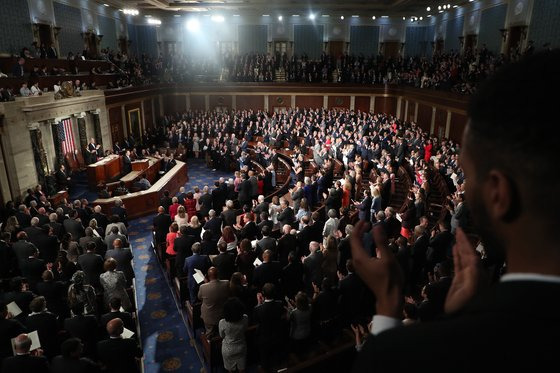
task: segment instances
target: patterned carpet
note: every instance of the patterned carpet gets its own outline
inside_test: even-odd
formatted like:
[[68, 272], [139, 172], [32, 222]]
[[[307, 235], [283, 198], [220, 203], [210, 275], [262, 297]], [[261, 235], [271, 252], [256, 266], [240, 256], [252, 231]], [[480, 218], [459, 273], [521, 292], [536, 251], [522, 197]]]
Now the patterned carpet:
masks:
[[[151, 233], [152, 215], [130, 221], [129, 233], [134, 255], [134, 268], [136, 279], [136, 293], [141, 340], [144, 351], [144, 368], [145, 373], [170, 372], [201, 372], [203, 367], [200, 356], [194, 347], [196, 343], [184, 322], [170, 286], [151, 246]], [[221, 177], [231, 177], [231, 174], [207, 169], [203, 161], [194, 159], [188, 161], [189, 182], [185, 186], [186, 191], [192, 190], [195, 185], [201, 188], [205, 185], [212, 186], [214, 181]]]

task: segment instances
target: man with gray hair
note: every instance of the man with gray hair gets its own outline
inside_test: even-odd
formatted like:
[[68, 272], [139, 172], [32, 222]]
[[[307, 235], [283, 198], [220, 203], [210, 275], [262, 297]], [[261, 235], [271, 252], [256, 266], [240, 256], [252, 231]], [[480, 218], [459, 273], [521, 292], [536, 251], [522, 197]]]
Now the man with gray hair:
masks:
[[309, 243], [309, 248], [310, 254], [306, 257], [302, 257], [302, 261], [304, 268], [305, 278], [304, 282], [306, 291], [309, 295], [313, 295], [313, 284], [320, 287], [322, 280], [322, 265], [324, 257], [320, 249], [320, 244], [314, 240]]
[[32, 342], [28, 335], [24, 333], [17, 336], [14, 341], [15, 356], [5, 358], [2, 365], [2, 373], [38, 372], [49, 372], [49, 367], [47, 359], [43, 356], [43, 352], [40, 348], [30, 352]]
[[[337, 217], [336, 210], [332, 209], [328, 210], [328, 215], [329, 219], [324, 224], [322, 235], [323, 233], [324, 241], [331, 235], [335, 235], [336, 231], [338, 230], [339, 220]], [[324, 242], [325, 246], [327, 245]]]
[[216, 216], [216, 213], [214, 209], [210, 209], [208, 215], [208, 221], [204, 224], [203, 229], [206, 231], [210, 231], [215, 239], [219, 238], [221, 234], [222, 220], [221, 218]]

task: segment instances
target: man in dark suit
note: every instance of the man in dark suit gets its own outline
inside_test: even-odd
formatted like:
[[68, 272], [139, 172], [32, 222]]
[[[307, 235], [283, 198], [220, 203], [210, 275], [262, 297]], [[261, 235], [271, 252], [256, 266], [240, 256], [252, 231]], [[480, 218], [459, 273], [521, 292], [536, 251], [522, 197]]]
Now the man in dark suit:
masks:
[[[460, 157], [461, 166], [468, 181], [465, 188], [466, 202], [471, 212], [476, 231], [480, 234], [486, 257], [483, 262], [461, 227], [457, 229], [453, 251], [454, 275], [444, 306], [446, 317], [440, 320], [401, 327], [402, 307], [402, 280], [396, 260], [388, 245], [382, 226], [376, 226], [373, 232], [378, 258], [370, 258], [363, 246], [364, 223], [357, 224], [352, 237], [352, 252], [356, 271], [376, 296], [376, 311], [371, 332], [355, 362], [354, 372], [409, 372], [411, 365], [429, 367], [430, 372], [445, 372], [450, 370], [475, 371], [483, 367], [485, 371], [546, 371], [558, 361], [549, 341], [560, 333], [560, 315], [546, 311], [560, 304], [555, 296], [560, 290], [559, 245], [549, 234], [556, 229], [560, 204], [557, 196], [560, 180], [556, 174], [550, 177], [560, 129], [556, 127], [544, 137], [539, 124], [554, 121], [557, 116], [556, 100], [546, 92], [546, 87], [560, 84], [560, 77], [555, 72], [560, 61], [560, 51], [556, 50], [523, 58], [502, 68], [478, 87], [470, 102]], [[497, 281], [486, 281], [485, 272], [495, 266], [501, 268], [505, 258], [508, 272]], [[515, 81], [518, 76], [532, 76], [531, 80]], [[529, 150], [520, 159], [519, 149]]]
[[257, 290], [260, 290], [266, 283], [270, 283], [275, 285], [275, 286], [279, 284], [279, 280], [281, 276], [282, 267], [281, 267], [279, 262], [275, 261], [272, 261], [272, 256], [273, 254], [269, 249], [262, 254], [262, 264], [255, 268], [253, 276], [253, 284]]
[[265, 201], [265, 199], [264, 195], [259, 195], [258, 198], [258, 204], [255, 205], [252, 210], [258, 218], [259, 220], [260, 218], [260, 214], [263, 212], [268, 212], [269, 210], [269, 206], [268, 202]]
[[188, 227], [185, 225], [181, 225], [179, 228], [179, 233], [174, 242], [174, 249], [177, 254], [175, 258], [175, 264], [177, 272], [177, 277], [184, 276], [183, 269], [184, 263], [186, 258], [192, 256], [192, 245], [197, 241], [197, 237], [188, 234]]
[[344, 277], [343, 273], [338, 272], [339, 281], [338, 288], [340, 295], [341, 314], [343, 325], [348, 325], [354, 323], [358, 323], [363, 319], [359, 316], [369, 313], [374, 310], [364, 310], [364, 302], [366, 294], [366, 288], [364, 284], [355, 272], [351, 259], [348, 259], [346, 263], [346, 269], [347, 273]]
[[130, 151], [128, 150], [127, 150], [122, 158], [123, 160], [123, 174], [125, 175], [131, 172], [132, 171], [132, 167], [130, 155]]
[[38, 225], [39, 221], [37, 217], [32, 218], [32, 226], [25, 229], [25, 231], [28, 235], [29, 241], [35, 245], [39, 251], [40, 255], [40, 258], [48, 262], [52, 263], [55, 261], [58, 250], [58, 244], [57, 239], [53, 234], [49, 234], [50, 230], [49, 226], [46, 227], [49, 229], [43, 229], [43, 227]]
[[83, 357], [81, 357], [83, 350], [83, 346], [81, 340], [78, 338], [69, 338], [62, 343], [61, 348], [61, 354], [53, 358], [51, 365], [51, 373], [65, 373], [69, 372], [78, 373], [92, 373], [97, 371], [98, 367], [93, 360]]
[[257, 256], [261, 257], [264, 251], [269, 250], [273, 253], [273, 257], [277, 260], [277, 243], [275, 239], [269, 236], [271, 232], [269, 226], [264, 226], [261, 232], [263, 238], [257, 241], [256, 250]]
[[84, 228], [81, 221], [77, 220], [78, 218], [78, 213], [76, 210], [72, 210], [68, 213], [70, 218], [63, 221], [63, 226], [66, 232], [72, 234], [72, 239], [77, 241], [85, 235]]
[[285, 325], [285, 316], [286, 312], [281, 302], [274, 300], [275, 287], [272, 283], [268, 283], [263, 286], [262, 293], [258, 299], [258, 304], [254, 310], [254, 316], [257, 326], [257, 343], [259, 347], [259, 360], [262, 368], [266, 371], [271, 371], [272, 367], [278, 362], [279, 352], [283, 339], [283, 332]]
[[139, 367], [139, 359], [143, 356], [143, 352], [134, 339], [124, 339], [121, 335], [124, 329], [123, 322], [120, 318], [116, 318], [108, 322], [106, 329], [110, 339], [101, 341], [97, 343], [97, 353], [100, 360], [107, 368], [107, 373], [112, 373], [129, 372], [134, 373], [140, 372]]
[[57, 170], [55, 175], [59, 190], [64, 190], [68, 189], [68, 185], [70, 180], [70, 178], [65, 169], [65, 168], [64, 164], [61, 164], [59, 169]]
[[133, 331], [135, 330], [135, 324], [133, 318], [129, 312], [122, 312], [120, 311], [122, 303], [120, 298], [114, 297], [109, 300], [110, 312], [102, 315], [100, 319], [100, 325], [103, 330], [106, 330], [106, 327], [109, 321], [118, 318], [122, 320], [124, 328]]
[[215, 185], [215, 189], [211, 191], [213, 192], [211, 193], [212, 201], [212, 206], [215, 211], [221, 211], [224, 205], [225, 205], [226, 197], [226, 191], [223, 190], [225, 189], [220, 188], [220, 182], [216, 181], [214, 185]]
[[109, 220], [106, 214], [102, 213], [102, 211], [101, 206], [97, 205], [94, 208], [94, 212], [91, 217], [92, 219], [96, 219], [97, 224], [104, 232], [109, 222]]
[[26, 228], [30, 226], [32, 217], [28, 208], [24, 204], [20, 204], [18, 208], [18, 212], [15, 215], [17, 219], [19, 224], [22, 228]]
[[359, 219], [362, 220], [366, 221], [370, 221], [371, 207], [372, 200], [371, 197], [371, 193], [369, 189], [365, 189], [364, 192], [364, 198], [361, 203], [357, 202], [355, 202], [355, 204], [359, 212]]
[[251, 205], [252, 195], [252, 185], [248, 178], [246, 174], [242, 174], [243, 180], [238, 186], [238, 199], [241, 206], [249, 205], [250, 206]]
[[322, 265], [324, 257], [321, 251], [319, 250], [320, 246], [318, 242], [312, 241], [309, 245], [310, 254], [302, 260], [304, 268], [306, 290], [309, 294], [313, 294], [313, 284], [320, 286], [322, 282], [323, 277], [322, 273]]
[[24, 69], [25, 59], [23, 58], [19, 58], [17, 64], [13, 66], [12, 73], [13, 76], [19, 78], [23, 78], [25, 73]]
[[[101, 289], [100, 279], [99, 276], [104, 272], [103, 263], [103, 257], [96, 252], [96, 244], [93, 242], [87, 242], [86, 245], [80, 247], [85, 247], [86, 252], [78, 257], [78, 264], [84, 272], [86, 276], [86, 283], [92, 286], [96, 289]], [[88, 227], [87, 229], [92, 229]]]
[[291, 251], [287, 257], [287, 265], [283, 266], [281, 277], [281, 288], [285, 296], [293, 300], [295, 296], [299, 291], [303, 290], [303, 277], [304, 271], [303, 266], [300, 260], [296, 256], [295, 251]]
[[193, 277], [196, 269], [200, 270], [204, 275], [210, 266], [210, 261], [207, 255], [200, 255], [200, 243], [196, 243], [192, 245], [192, 249], [193, 255], [186, 258], [184, 263], [183, 272], [187, 274], [190, 300], [191, 304], [195, 304], [197, 301], [197, 297], [199, 285]]
[[227, 244], [224, 242], [220, 242], [218, 245], [218, 250], [221, 253], [213, 258], [213, 263], [216, 268], [218, 272], [218, 278], [221, 280], [229, 280], [234, 272], [235, 270], [235, 258], [232, 254], [227, 252]]
[[32, 356], [30, 349], [32, 342], [27, 334], [20, 334], [15, 339], [15, 344], [14, 344], [16, 355], [5, 359], [2, 364], [2, 373], [40, 372], [49, 372], [49, 367], [47, 359], [41, 355], [40, 351], [34, 351]]
[[119, 233], [119, 230], [117, 226], [112, 226], [111, 229], [110, 234], [105, 237], [105, 243], [107, 250], [111, 250], [114, 249], [114, 241], [118, 239], [121, 241], [122, 246], [128, 246], [128, 242], [125, 236]]
[[100, 237], [93, 234], [93, 230], [90, 226], [85, 229], [85, 236], [78, 241], [79, 245], [82, 249], [86, 248], [89, 243], [93, 243], [95, 248], [95, 252], [103, 257], [104, 257], [107, 248], [104, 241]]
[[49, 221], [48, 225], [50, 226], [53, 231], [54, 236], [58, 238], [60, 240], [65, 232], [64, 227], [63, 229], [62, 223], [57, 222], [58, 216], [56, 213], [51, 213], [49, 216]]
[[209, 220], [205, 223], [203, 227], [205, 231], [211, 231], [214, 239], [218, 239], [221, 235], [222, 220], [221, 218], [216, 216], [216, 213], [214, 209], [213, 209], [209, 211], [209, 215], [208, 216]]
[[31, 289], [35, 292], [37, 283], [41, 281], [41, 277], [43, 272], [46, 268], [45, 262], [39, 258], [39, 253], [37, 249], [32, 249], [32, 250], [28, 258], [20, 265], [20, 269], [23, 276], [26, 277]]
[[105, 259], [110, 258], [114, 258], [117, 262], [117, 270], [123, 272], [127, 280], [127, 284], [130, 286], [134, 277], [134, 272], [132, 267], [132, 263], [133, 256], [132, 251], [128, 248], [123, 248], [121, 239], [115, 239], [113, 243], [113, 249], [107, 251], [105, 255]]
[[127, 212], [123, 202], [120, 198], [115, 200], [115, 205], [111, 210], [111, 214], [119, 216], [119, 220], [128, 228]]
[[45, 297], [41, 296], [38, 296], [31, 301], [30, 306], [31, 313], [24, 322], [29, 330], [38, 332], [39, 339], [41, 343], [41, 347], [48, 358], [52, 358], [58, 353], [59, 347], [57, 342], [57, 336], [59, 329], [59, 325], [57, 316], [47, 310], [47, 305]]
[[87, 356], [92, 357], [95, 355], [95, 344], [98, 339], [98, 323], [95, 315], [84, 315], [84, 303], [78, 303], [71, 308], [73, 316], [64, 320], [64, 328], [70, 336], [80, 338], [84, 344], [84, 351]]
[[170, 216], [166, 212], [165, 208], [162, 206], [158, 206], [158, 213], [153, 219], [153, 228], [155, 232], [155, 236], [156, 244], [160, 243], [164, 243], [166, 240], [166, 236], [169, 231], [169, 228], [172, 223]]
[[246, 222], [245, 224], [239, 233], [239, 240], [245, 239], [249, 239], [251, 241], [255, 239], [257, 237], [258, 233], [257, 226], [253, 219], [253, 215], [250, 213], [246, 213], [244, 217], [244, 218]]
[[173, 204], [172, 199], [168, 190], [165, 190], [164, 193], [163, 197], [160, 200], [160, 206], [161, 206], [165, 209], [163, 210], [167, 212], [169, 211], [169, 207]]
[[209, 189], [208, 186], [204, 186], [202, 194], [199, 199], [200, 208], [199, 212], [200, 216], [200, 218], [204, 218], [209, 215], [208, 214], [209, 210], [212, 209], [212, 204], [213, 202], [212, 197], [209, 193]]
[[294, 212], [292, 208], [288, 206], [288, 201], [282, 198], [280, 202], [281, 210], [277, 217], [278, 222], [284, 225], [286, 224], [291, 225], [295, 220]]
[[[278, 259], [283, 267], [288, 263], [288, 254], [292, 251], [297, 251], [298, 242], [295, 234], [291, 234], [292, 229], [290, 225], [284, 225], [282, 228], [283, 235], [278, 239], [277, 246], [277, 253]], [[297, 257], [300, 258], [300, 256]]]
[[187, 193], [185, 193], [185, 189], [184, 187], [180, 187], [179, 192], [178, 196], [177, 194], [178, 202], [180, 205], [184, 205], [187, 197]]
[[227, 202], [226, 200], [226, 207], [222, 212], [220, 215], [224, 227], [227, 226], [233, 227], [235, 225], [236, 221], [236, 213], [234, 208], [234, 204], [232, 200], [228, 200]]

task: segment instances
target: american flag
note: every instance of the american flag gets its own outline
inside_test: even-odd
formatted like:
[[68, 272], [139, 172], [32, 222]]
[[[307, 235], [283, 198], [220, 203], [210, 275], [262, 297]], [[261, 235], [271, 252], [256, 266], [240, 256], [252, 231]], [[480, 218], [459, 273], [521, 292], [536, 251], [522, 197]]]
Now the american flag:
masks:
[[63, 154], [70, 153], [68, 152], [73, 152], [75, 148], [75, 144], [73, 136], [72, 127], [72, 122], [70, 118], [65, 119], [58, 123], [57, 130], [58, 128], [58, 136], [60, 140]]

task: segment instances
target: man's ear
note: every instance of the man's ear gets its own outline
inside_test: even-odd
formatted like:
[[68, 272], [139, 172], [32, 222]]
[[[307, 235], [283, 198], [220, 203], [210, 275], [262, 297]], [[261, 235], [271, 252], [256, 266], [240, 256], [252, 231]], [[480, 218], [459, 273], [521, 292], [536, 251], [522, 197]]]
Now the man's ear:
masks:
[[516, 219], [520, 212], [520, 201], [518, 189], [516, 185], [511, 178], [503, 172], [498, 170], [491, 170], [488, 174], [483, 187], [484, 198], [488, 209], [488, 213], [494, 218], [506, 222], [510, 222]]

